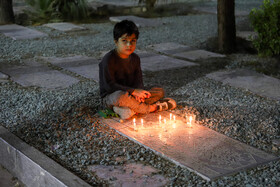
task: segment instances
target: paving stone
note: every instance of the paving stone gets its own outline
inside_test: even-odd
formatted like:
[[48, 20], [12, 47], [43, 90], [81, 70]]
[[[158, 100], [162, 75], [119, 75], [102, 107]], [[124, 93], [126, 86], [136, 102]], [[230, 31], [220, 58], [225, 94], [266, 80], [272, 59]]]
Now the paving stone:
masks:
[[[279, 159], [278, 157], [271, 155], [226, 136], [199, 124], [194, 120], [192, 120], [192, 125], [187, 125], [186, 119], [175, 115], [176, 119], [170, 118], [170, 112], [165, 111], [158, 113], [152, 113], [136, 117], [136, 121], [134, 124], [132, 120], [126, 120], [122, 123], [119, 123], [117, 118], [115, 119], [100, 119], [105, 123], [122, 135], [127, 137], [131, 140], [142, 145], [160, 155], [168, 159], [176, 164], [195, 172], [207, 180], [212, 180], [219, 177], [235, 173], [239, 171], [272, 161]], [[140, 119], [144, 121], [142, 126]], [[161, 115], [161, 120], [159, 120], [159, 115]]]
[[52, 64], [80, 75], [90, 79], [92, 79], [98, 82], [99, 80], [99, 66], [98, 68], [99, 61], [96, 59], [91, 57], [81, 56], [72, 56], [74, 57], [56, 58], [58, 57], [44, 58], [44, 59]]
[[10, 67], [4, 68], [6, 67], [1, 67], [1, 71], [9, 75], [11, 79], [12, 80], [25, 87], [33, 86], [48, 89], [56, 89], [65, 88], [79, 82], [79, 80], [75, 78], [68, 75], [62, 73], [56, 70], [53, 70], [46, 65], [41, 64], [33, 60], [28, 60], [30, 61], [25, 61], [25, 65]]
[[43, 26], [49, 27], [60, 31], [68, 32], [75, 31], [79, 31], [86, 30], [86, 28], [72, 24], [73, 23], [62, 22], [60, 23], [54, 23], [44, 24]]
[[170, 57], [162, 55], [153, 55], [155, 56], [150, 56], [141, 58], [141, 67], [143, 71], [157, 71], [169, 69], [186, 67], [189, 66], [197, 66], [198, 64], [183, 60], [177, 59]]
[[110, 17], [109, 20], [113, 22], [119, 22], [123, 20], [130, 20], [134, 22], [138, 27], [155, 27], [163, 24], [162, 23], [162, 22], [158, 20], [155, 19], [143, 18], [135, 16], [118, 16], [116, 17]]
[[237, 36], [246, 40], [251, 41], [257, 37], [257, 33], [252, 31], [238, 31], [236, 34]]
[[192, 48], [188, 46], [176, 43], [170, 42], [166, 42], [168, 43], [162, 43], [150, 45], [147, 47], [149, 48], [160, 53], [171, 55], [175, 53], [183, 52], [191, 50]]
[[214, 80], [222, 82], [224, 84], [228, 84], [235, 87], [242, 88], [249, 90], [254, 93], [259, 95], [280, 101], [280, 80], [272, 77], [261, 74], [251, 70], [241, 69], [235, 69], [237, 70], [225, 71], [221, 71], [208, 74], [208, 75], [205, 76]]
[[14, 24], [9, 24], [11, 25], [4, 25], [0, 26], [0, 33], [2, 33], [6, 36], [10, 37], [15, 40], [32, 39], [44, 37], [49, 36], [45, 33], [40, 32], [36, 30], [34, 30], [29, 28]]
[[153, 187], [160, 186], [164, 186], [168, 181], [164, 176], [157, 174], [159, 171], [156, 169], [150, 166], [144, 166], [143, 164], [137, 163], [128, 163], [121, 166], [107, 166], [99, 165], [89, 166], [90, 170], [94, 172], [98, 177], [104, 180], [108, 180], [109, 178], [109, 184], [115, 186], [155, 186]]
[[227, 56], [216, 53], [211, 52], [203, 50], [191, 50], [193, 51], [189, 51], [178, 53], [173, 54], [174, 57], [178, 57], [191, 60], [193, 61], [197, 61], [202, 59], [215, 58], [223, 58]]

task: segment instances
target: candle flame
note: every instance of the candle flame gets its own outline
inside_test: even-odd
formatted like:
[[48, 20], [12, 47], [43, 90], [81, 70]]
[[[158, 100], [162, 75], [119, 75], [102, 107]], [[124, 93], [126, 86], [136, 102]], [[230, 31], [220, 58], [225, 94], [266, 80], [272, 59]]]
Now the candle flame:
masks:
[[170, 112], [170, 120], [172, 120], [172, 114]]
[[174, 114], [173, 118], [174, 122], [176, 120], [176, 116]]
[[166, 119], [164, 119], [164, 123], [166, 123]]

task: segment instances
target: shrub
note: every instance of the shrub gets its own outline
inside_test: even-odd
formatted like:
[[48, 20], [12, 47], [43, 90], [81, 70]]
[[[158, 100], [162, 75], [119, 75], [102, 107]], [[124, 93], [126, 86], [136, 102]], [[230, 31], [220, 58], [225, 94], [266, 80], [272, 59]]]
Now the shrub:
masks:
[[49, 22], [54, 20], [63, 21], [76, 21], [86, 19], [88, 16], [88, 7], [86, 1], [87, 0], [27, 0], [25, 1], [33, 7], [34, 7], [35, 11], [36, 12], [32, 12], [34, 22]]
[[253, 27], [256, 32], [258, 33], [258, 37], [257, 38], [253, 40], [253, 44], [256, 49], [257, 49], [260, 56], [268, 56], [279, 55], [280, 53], [280, 0], [275, 0], [272, 4], [270, 0], [263, 0], [263, 5], [259, 8], [261, 9], [252, 9], [249, 16]]

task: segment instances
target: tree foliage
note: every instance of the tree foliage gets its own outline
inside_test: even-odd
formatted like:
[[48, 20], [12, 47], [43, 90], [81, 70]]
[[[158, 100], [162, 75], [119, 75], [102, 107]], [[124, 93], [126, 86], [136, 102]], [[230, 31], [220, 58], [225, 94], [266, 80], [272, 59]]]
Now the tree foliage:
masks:
[[253, 44], [254, 46], [258, 51], [260, 56], [268, 56], [279, 55], [280, 53], [280, 0], [274, 0], [273, 3], [269, 0], [264, 0], [263, 5], [259, 8], [261, 9], [253, 9], [250, 13], [250, 18], [252, 25], [254, 29], [258, 34], [257, 38], [253, 40]]
[[26, 2], [32, 6], [36, 10], [32, 14], [33, 21], [38, 22], [48, 22], [57, 20], [60, 21], [75, 21], [85, 19], [88, 17], [88, 8], [86, 0], [26, 0]]

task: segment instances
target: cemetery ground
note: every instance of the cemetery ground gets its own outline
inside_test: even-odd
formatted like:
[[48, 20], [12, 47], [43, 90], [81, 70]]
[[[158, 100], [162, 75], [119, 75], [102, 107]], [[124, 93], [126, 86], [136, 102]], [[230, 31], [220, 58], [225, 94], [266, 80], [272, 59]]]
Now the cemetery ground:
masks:
[[[185, 186], [280, 186], [280, 161], [275, 161], [213, 180], [208, 181], [185, 168], [177, 165], [165, 158], [119, 134], [101, 121], [97, 113], [100, 108], [99, 90], [98, 83], [94, 77], [86, 76], [88, 72], [82, 72], [57, 61], [53, 63], [52, 58], [65, 58], [67, 62], [71, 63], [71, 58], [86, 58], [97, 63], [105, 52], [114, 47], [112, 36], [113, 24], [109, 22], [96, 24], [81, 24], [86, 30], [66, 32], [43, 26], [28, 26], [47, 35], [36, 39], [14, 40], [2, 34], [0, 35], [1, 49], [0, 73], [5, 69], [7, 73], [1, 73], [0, 124], [24, 141], [54, 160], [87, 182], [91, 185], [116, 185], [120, 184], [120, 179], [114, 175], [116, 171], [123, 174], [121, 178], [132, 178], [122, 184], [124, 184]], [[244, 69], [266, 74], [279, 81], [280, 76], [277, 58], [261, 58], [247, 49], [248, 45], [241, 45], [237, 53], [223, 57], [186, 60], [197, 65], [187, 64], [181, 67], [162, 69], [159, 64], [153, 69], [143, 70], [145, 87], [162, 86], [166, 91], [166, 96], [174, 98], [179, 105], [174, 112], [183, 118], [186, 113], [196, 114], [198, 123], [236, 140], [276, 156], [280, 157], [279, 142], [280, 103], [278, 95], [265, 95], [260, 91], [256, 93], [250, 87], [246, 88], [224, 84], [220, 81], [208, 77], [210, 74], [219, 71], [236, 71]], [[140, 27], [140, 37], [137, 47], [145, 60], [152, 59], [141, 51], [163, 55], [167, 58], [186, 61], [182, 56], [172, 56], [172, 54], [183, 52], [178, 48], [170, 54], [170, 50], [157, 52], [151, 45], [170, 42], [189, 46], [193, 49], [204, 49], [215, 53], [213, 39], [216, 35], [216, 15], [192, 15], [153, 19], [162, 23], [156, 27]], [[28, 81], [32, 72], [27, 73], [21, 77], [20, 67], [24, 66], [28, 72], [35, 68], [51, 84], [39, 84], [45, 81], [40, 80], [32, 85]], [[237, 28], [241, 31], [248, 31], [248, 19], [242, 16], [237, 18]], [[47, 71], [53, 72], [52, 76], [45, 76]], [[65, 82], [58, 84], [62, 77]], [[279, 90], [279, 83], [274, 85]]]

